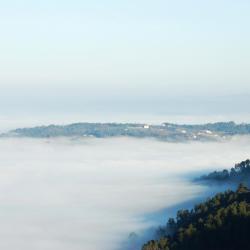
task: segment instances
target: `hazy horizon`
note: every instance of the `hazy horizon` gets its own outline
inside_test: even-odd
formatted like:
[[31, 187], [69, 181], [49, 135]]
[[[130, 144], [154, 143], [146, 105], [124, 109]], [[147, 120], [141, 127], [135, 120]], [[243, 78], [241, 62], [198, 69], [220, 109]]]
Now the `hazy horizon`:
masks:
[[155, 2], [138, 0], [121, 2], [111, 0], [103, 1], [65, 1], [47, 0], [40, 2], [25, 0], [21, 2], [11, 0], [0, 3], [0, 23], [1, 33], [0, 50], [1, 54], [0, 65], [0, 114], [6, 116], [55, 116], [59, 115], [76, 116], [121, 116], [125, 115], [164, 116], [176, 115], [183, 116], [222, 116], [249, 115], [250, 85], [249, 63], [250, 53], [249, 45], [250, 37], [248, 30], [250, 5], [249, 1], [215, 1], [203, 2], [195, 0], [187, 1], [159, 1]]

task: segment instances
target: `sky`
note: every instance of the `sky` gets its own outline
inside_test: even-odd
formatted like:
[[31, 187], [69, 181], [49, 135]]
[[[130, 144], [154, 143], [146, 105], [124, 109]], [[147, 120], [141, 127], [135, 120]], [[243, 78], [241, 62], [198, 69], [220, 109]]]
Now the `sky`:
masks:
[[250, 2], [246, 0], [177, 1], [162, 0], [156, 1], [137, 0], [129, 1], [82, 1], [78, 0], [66, 1], [57, 1], [53, 0], [35, 1], [28, 0], [18, 1], [11, 0], [7, 1], [0, 0], [0, 110], [2, 117], [15, 116], [43, 116], [74, 115], [80, 119], [107, 119], [120, 120], [122, 116], [143, 114], [148, 116], [157, 115], [163, 117], [174, 115], [185, 116], [222, 116], [226, 119], [242, 114], [242, 120], [249, 114], [250, 80], [249, 62], [250, 56], [250, 33], [249, 29], [250, 17]]

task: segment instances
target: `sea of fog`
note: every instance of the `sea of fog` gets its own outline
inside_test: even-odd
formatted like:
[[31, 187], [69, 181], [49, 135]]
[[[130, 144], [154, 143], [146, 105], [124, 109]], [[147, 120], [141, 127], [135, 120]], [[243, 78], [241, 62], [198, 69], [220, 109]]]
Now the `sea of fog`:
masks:
[[193, 177], [212, 170], [232, 167], [234, 163], [249, 158], [250, 146], [250, 137], [238, 138], [226, 142], [216, 143], [169, 143], [146, 139], [117, 138], [103, 139], [68, 139], [64, 138], [50, 139], [16, 139], [10, 138], [0, 139], [0, 249], [17, 250], [114, 250], [119, 249], [123, 242], [131, 232], [139, 233], [150, 227], [167, 220], [168, 214], [155, 221], [153, 215], [164, 209], [192, 199], [206, 193], [208, 187], [196, 185], [190, 181]]

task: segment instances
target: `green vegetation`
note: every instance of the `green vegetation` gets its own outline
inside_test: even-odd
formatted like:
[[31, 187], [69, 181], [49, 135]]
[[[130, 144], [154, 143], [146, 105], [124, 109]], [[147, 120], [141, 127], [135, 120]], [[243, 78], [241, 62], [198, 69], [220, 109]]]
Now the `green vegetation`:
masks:
[[247, 160], [235, 165], [236, 166], [229, 171], [225, 169], [226, 170], [220, 171], [215, 171], [207, 175], [205, 175], [199, 178], [198, 181], [218, 182], [221, 183], [229, 182], [240, 183], [249, 183], [250, 177], [250, 161], [249, 159]]
[[250, 132], [250, 124], [245, 123], [237, 124], [235, 122], [231, 121], [229, 122], [223, 122], [211, 123], [196, 125], [179, 125], [166, 123], [165, 125], [168, 126], [176, 127], [177, 126], [180, 128], [185, 129], [189, 131], [192, 130], [200, 130], [200, 131], [204, 130], [208, 130], [210, 131], [219, 133], [220, 132], [224, 134], [232, 135], [237, 134], [249, 134]]
[[178, 211], [176, 219], [172, 218], [168, 220], [166, 227], [161, 229], [161, 234], [158, 240], [152, 240], [143, 246], [141, 250], [245, 250], [250, 249], [250, 239], [249, 235], [250, 221], [250, 192], [248, 188], [242, 184], [241, 184], [235, 192], [229, 190], [223, 193], [219, 193], [212, 198], [203, 203], [197, 205], [191, 210], [182, 210]]
[[212, 123], [200, 125], [181, 125], [168, 123], [164, 123], [160, 125], [154, 125], [130, 123], [78, 123], [66, 125], [56, 125], [42, 126], [30, 128], [20, 128], [13, 130], [8, 133], [0, 136], [30, 137], [40, 138], [64, 136], [69, 137], [95, 137], [99, 138], [124, 136], [144, 138], [147, 137], [155, 138], [167, 141], [175, 142], [188, 141], [217, 141], [226, 137], [240, 134], [250, 134], [250, 124], [236, 124], [233, 122], [222, 122], [218, 123]]

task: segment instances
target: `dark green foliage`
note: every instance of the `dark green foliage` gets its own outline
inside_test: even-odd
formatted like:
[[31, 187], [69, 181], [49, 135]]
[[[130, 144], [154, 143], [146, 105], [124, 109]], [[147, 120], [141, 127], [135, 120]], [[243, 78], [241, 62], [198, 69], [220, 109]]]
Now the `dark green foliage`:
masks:
[[242, 161], [241, 163], [234, 165], [236, 166], [229, 171], [228, 170], [218, 171], [213, 172], [198, 179], [198, 180], [203, 181], [207, 181], [226, 182], [246, 183], [248, 183], [250, 179], [250, 160], [245, 160], [247, 161]]
[[191, 210], [182, 210], [177, 213], [176, 219], [170, 219], [165, 228], [165, 235], [159, 240], [150, 241], [143, 246], [142, 250], [245, 250], [250, 249], [250, 238], [249, 234], [250, 224], [250, 192], [246, 186], [240, 185], [235, 192], [229, 190], [223, 193], [219, 193], [212, 198], [203, 203], [197, 205]]

